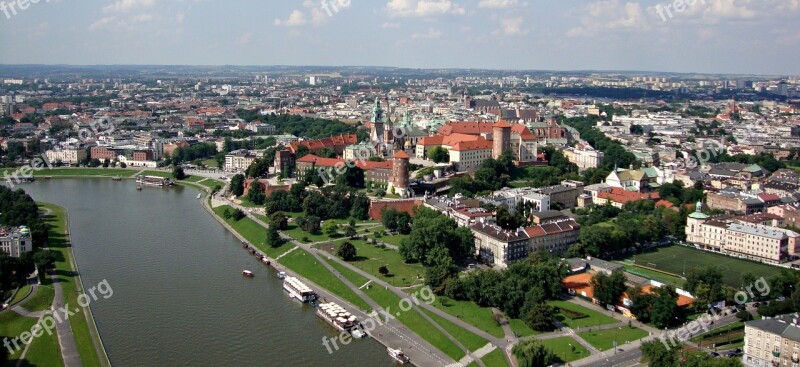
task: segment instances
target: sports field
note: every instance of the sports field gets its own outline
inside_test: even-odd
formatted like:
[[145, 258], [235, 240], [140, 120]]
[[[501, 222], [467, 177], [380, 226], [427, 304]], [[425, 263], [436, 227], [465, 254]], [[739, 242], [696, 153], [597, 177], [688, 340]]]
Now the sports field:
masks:
[[[763, 277], [767, 279], [779, 273], [783, 268], [736, 258], [725, 255], [717, 254], [677, 245], [659, 248], [654, 251], [635, 255], [636, 264], [649, 267], [679, 275], [683, 274], [685, 265], [686, 272], [695, 267], [701, 267], [716, 266], [722, 270], [723, 280], [726, 284], [737, 288], [741, 286], [741, 275], [750, 272], [757, 278]], [[630, 262], [634, 257], [625, 260]]]

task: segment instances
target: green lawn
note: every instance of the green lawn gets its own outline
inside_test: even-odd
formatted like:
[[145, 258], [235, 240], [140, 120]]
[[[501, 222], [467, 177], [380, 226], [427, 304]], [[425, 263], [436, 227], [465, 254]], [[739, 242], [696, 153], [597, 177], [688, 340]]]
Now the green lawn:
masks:
[[503, 329], [494, 319], [492, 311], [488, 308], [482, 307], [473, 302], [467, 301], [461, 301], [453, 300], [443, 296], [438, 296], [433, 306], [450, 314], [496, 337], [501, 338], [505, 336]]
[[379, 241], [388, 243], [399, 247], [403, 239], [404, 239], [410, 236], [407, 235], [387, 235], [377, 239]]
[[47, 285], [37, 286], [37, 291], [20, 305], [27, 310], [32, 311], [43, 311], [49, 309], [53, 302], [54, 296], [54, 290], [51, 286]]
[[562, 362], [570, 362], [584, 358], [589, 356], [591, 353], [577, 341], [573, 337], [567, 336], [555, 338], [539, 340], [543, 343], [542, 344], [555, 354]]
[[216, 186], [224, 187], [224, 183], [223, 182], [212, 179], [207, 179], [198, 183], [199, 185], [203, 185], [213, 191]]
[[362, 299], [346, 285], [315, 259], [312, 255], [301, 249], [298, 249], [280, 259], [279, 263], [340, 297], [346, 301], [365, 311], [370, 311], [372, 308]]
[[651, 252], [635, 255], [635, 263], [677, 274], [683, 274], [684, 266], [687, 271], [694, 267], [700, 267], [717, 266], [722, 270], [723, 280], [726, 284], [736, 288], [741, 287], [741, 279], [742, 275], [749, 272], [759, 277], [771, 278], [779, 273], [782, 268], [727, 256], [678, 245], [663, 247]]
[[[63, 366], [63, 360], [60, 351], [60, 346], [58, 341], [56, 332], [54, 330], [51, 334], [43, 333], [41, 337], [35, 338], [29, 347], [25, 360], [32, 366]], [[24, 362], [22, 366], [26, 365]]]
[[[332, 240], [332, 238], [322, 233], [318, 234], [312, 234], [303, 230], [296, 225], [292, 222], [290, 222], [287, 230], [281, 231], [285, 234], [300, 242], [307, 243], [328, 241]], [[303, 241], [302, 238], [307, 238], [309, 241]], [[337, 238], [333, 238], [334, 240], [342, 237]]]
[[[56, 261], [56, 276], [62, 284], [65, 304], [78, 305], [77, 296], [82, 293], [78, 291], [79, 276], [73, 272], [70, 263], [73, 257], [71, 246], [65, 236], [66, 231], [65, 220], [66, 211], [62, 207], [47, 203], [36, 203], [41, 207], [50, 209], [52, 213], [48, 215], [46, 221], [50, 225], [49, 234], [50, 249], [59, 253], [61, 261]], [[105, 361], [107, 357], [98, 355], [95, 345], [95, 339], [100, 337], [96, 334], [96, 327], [93, 320], [90, 316], [87, 323], [87, 308], [76, 308], [78, 312], [68, 318], [73, 333], [81, 361], [84, 366], [101, 366], [101, 360]]]
[[502, 350], [496, 348], [495, 350], [484, 356], [481, 360], [487, 367], [507, 367], [508, 363]]
[[[412, 309], [406, 312], [400, 312], [396, 318], [411, 330], [447, 355], [457, 361], [466, 354], [444, 334], [432, 325], [416, 311]], [[369, 295], [372, 299], [384, 308], [389, 307], [389, 312], [393, 314], [400, 311], [400, 304], [401, 298], [390, 291], [386, 290], [382, 287], [372, 287], [369, 289], [364, 289], [364, 292]]]
[[218, 217], [223, 220], [248, 241], [252, 245], [256, 247], [270, 257], [274, 258], [288, 251], [293, 246], [290, 244], [285, 244], [278, 248], [273, 248], [265, 244], [266, 229], [248, 217], [243, 218], [235, 222], [233, 218], [224, 219], [223, 213], [226, 209], [235, 210], [229, 206], [221, 206], [213, 209], [213, 210]]
[[557, 315], [557, 319], [570, 328], [579, 328], [617, 323], [620, 322], [611, 317], [576, 304], [565, 301], [549, 301], [548, 304], [559, 308], [581, 313], [590, 316], [588, 317], [572, 320], [560, 313]]
[[634, 341], [649, 335], [648, 332], [634, 327], [621, 326], [618, 328], [614, 328], [605, 330], [591, 331], [585, 332], [578, 334], [583, 339], [599, 350], [603, 351], [608, 350], [613, 348], [613, 342], [616, 341], [619, 348], [628, 342]]
[[527, 325], [526, 325], [524, 321], [519, 319], [511, 319], [507, 321], [509, 321], [509, 325], [516, 336], [519, 337], [532, 336], [541, 333], [532, 329]]
[[[357, 248], [357, 260], [351, 262], [351, 264], [368, 273], [382, 279], [392, 285], [398, 287], [407, 287], [416, 284], [422, 284], [425, 270], [420, 264], [406, 264], [402, 259], [398, 251], [386, 248], [380, 248], [374, 245], [358, 240], [348, 240]], [[338, 241], [330, 245], [319, 245], [325, 250], [335, 253], [335, 249], [345, 241]], [[381, 275], [377, 270], [382, 266], [386, 266], [389, 272], [387, 276]]]
[[[18, 337], [23, 332], [29, 332], [38, 319], [33, 318], [23, 317], [12, 311], [7, 311], [0, 313], [0, 335], [10, 338]], [[9, 362], [18, 360], [25, 346], [21, 342], [17, 342], [21, 349], [19, 350], [12, 350], [9, 354], [8, 358]], [[16, 364], [8, 363], [8, 365], [14, 365]]]
[[199, 176], [194, 176], [190, 175], [190, 176], [185, 177], [183, 181], [192, 182], [192, 183], [196, 183], [205, 179], [205, 177]]
[[27, 296], [30, 291], [31, 287], [31, 285], [27, 283], [23, 285], [17, 290], [13, 298], [9, 303], [9, 305], [13, 305], [17, 303], [21, 300], [26, 296]]
[[630, 261], [616, 261], [614, 262], [624, 266], [626, 272], [636, 275], [641, 276], [645, 278], [655, 280], [663, 283], [670, 284], [678, 288], [683, 287], [685, 280], [681, 278], [662, 273], [641, 267], [633, 266]]
[[473, 352], [485, 346], [488, 342], [487, 340], [455, 324], [448, 320], [429, 311], [421, 309], [424, 313], [438, 324], [470, 351]]

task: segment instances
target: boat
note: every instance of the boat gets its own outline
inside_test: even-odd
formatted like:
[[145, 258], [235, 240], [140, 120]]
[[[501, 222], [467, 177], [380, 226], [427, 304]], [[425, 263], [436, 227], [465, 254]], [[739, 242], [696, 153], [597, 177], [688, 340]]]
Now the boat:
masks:
[[141, 185], [137, 185], [136, 189], [137, 191], [141, 191], [143, 189]]
[[142, 185], [148, 186], [165, 187], [172, 186], [173, 182], [170, 179], [156, 176], [147, 176], [141, 175], [136, 177], [136, 183]]
[[202, 195], [203, 194], [199, 193], [198, 192], [197, 199], [200, 199]]
[[266, 266], [270, 266], [271, 265], [271, 261], [266, 257], [264, 257], [263, 256], [262, 261]]
[[298, 300], [303, 303], [312, 301], [317, 298], [317, 294], [309, 287], [303, 283], [298, 279], [294, 277], [284, 277], [283, 287], [288, 293], [290, 297]]
[[327, 322], [332, 326], [341, 331], [345, 331], [349, 332], [360, 324], [359, 323], [356, 317], [342, 307], [337, 304], [332, 302], [320, 303], [317, 308], [317, 315]]
[[111, 178], [113, 179], [111, 180], [116, 181], [120, 181], [123, 179], [118, 175]]
[[351, 334], [354, 338], [358, 339], [363, 338], [367, 336], [366, 332], [359, 328], [354, 328], [351, 330]]
[[247, 277], [253, 278], [254, 276], [254, 275], [251, 271], [247, 270], [243, 270], [241, 274]]
[[286, 272], [279, 272], [278, 274], [278, 278], [281, 279], [285, 279], [286, 277]]
[[410, 363], [410, 358], [401, 351], [403, 350], [397, 349], [387, 348], [388, 355], [394, 360], [399, 363], [404, 364]]

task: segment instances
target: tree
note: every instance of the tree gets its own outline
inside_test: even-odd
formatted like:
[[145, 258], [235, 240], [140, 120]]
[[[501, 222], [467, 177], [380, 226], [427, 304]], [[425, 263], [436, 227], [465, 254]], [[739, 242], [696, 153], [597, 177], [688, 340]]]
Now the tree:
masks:
[[551, 331], [555, 329], [553, 322], [556, 313], [555, 308], [544, 303], [538, 303], [530, 306], [525, 314], [525, 323], [534, 330], [539, 331]]
[[659, 328], [667, 327], [677, 323], [680, 320], [676, 320], [679, 310], [677, 305], [678, 295], [671, 286], [663, 286], [656, 289], [656, 293], [657, 297], [653, 303], [651, 314], [651, 321]]
[[247, 196], [248, 201], [254, 204], [259, 205], [264, 205], [266, 201], [266, 197], [265, 193], [264, 188], [261, 184], [257, 178], [250, 184]]
[[450, 161], [449, 151], [445, 148], [437, 146], [429, 149], [428, 155], [431, 160], [436, 163], [446, 163]]
[[267, 228], [266, 241], [265, 241], [267, 245], [274, 248], [278, 248], [284, 244], [284, 239], [280, 235], [276, 226], [272, 225]]
[[648, 322], [651, 318], [651, 307], [657, 296], [647, 293], [645, 293], [638, 287], [629, 291], [631, 298], [631, 305], [629, 308], [632, 314], [641, 322]]
[[651, 367], [671, 367], [679, 365], [677, 350], [667, 348], [661, 341], [657, 340], [648, 341], [643, 343], [640, 348], [642, 353], [642, 360], [647, 363]]
[[172, 177], [177, 180], [184, 180], [186, 177], [185, 173], [182, 167], [178, 166], [175, 166], [172, 173]]
[[48, 250], [42, 250], [35, 253], [32, 258], [34, 265], [42, 272], [46, 272], [50, 270], [55, 269], [55, 265], [56, 259], [55, 255], [52, 251]]
[[352, 243], [348, 242], [344, 242], [337, 250], [336, 255], [346, 261], [353, 261], [357, 255], [357, 251], [355, 247]]
[[278, 230], [284, 230], [288, 229], [288, 217], [281, 212], [274, 212], [270, 217], [270, 226], [274, 226]]
[[332, 221], [327, 221], [323, 224], [322, 228], [323, 232], [324, 233], [330, 237], [332, 237], [338, 235], [338, 226], [335, 222], [331, 220]]
[[382, 217], [381, 221], [385, 228], [387, 228], [391, 232], [397, 232], [397, 222], [398, 210], [391, 208], [393, 209], [383, 210]]
[[397, 216], [395, 221], [396, 227], [396, 231], [400, 234], [404, 235], [408, 235], [411, 231], [412, 219], [409, 213], [402, 211], [404, 212], [399, 212]]
[[539, 341], [535, 339], [528, 339], [522, 341], [513, 347], [512, 351], [519, 363], [520, 367], [540, 367], [549, 365], [557, 356], [555, 355]]
[[619, 301], [626, 288], [625, 283], [626, 279], [622, 270], [621, 269], [617, 269], [609, 276], [602, 273], [598, 273], [592, 278], [590, 282], [594, 290], [594, 298], [605, 305], [616, 305]]
[[111, 162], [110, 161], [107, 157], [106, 160], [105, 158], [102, 164], [103, 168], [107, 168], [109, 167]]
[[353, 238], [357, 236], [357, 231], [355, 227], [356, 226], [351, 225], [347, 227], [345, 231], [345, 236], [350, 237], [348, 238]]
[[256, 178], [263, 177], [267, 176], [269, 169], [271, 165], [271, 161], [264, 159], [256, 159], [250, 165], [245, 172], [248, 177]]
[[246, 213], [245, 213], [240, 209], [235, 209], [232, 214], [232, 218], [236, 221], [238, 221], [246, 217]]
[[304, 231], [313, 234], [318, 234], [320, 231], [320, 225], [321, 219], [318, 217], [312, 215], [308, 216], [304, 215], [305, 216], [297, 217], [296, 221], [299, 227]]
[[387, 267], [385, 266], [380, 266], [378, 270], [378, 271], [381, 275], [386, 276], [389, 274], [389, 271]]
[[241, 174], [237, 174], [232, 177], [230, 187], [231, 193], [237, 197], [243, 195], [244, 189], [244, 185], [245, 177]]

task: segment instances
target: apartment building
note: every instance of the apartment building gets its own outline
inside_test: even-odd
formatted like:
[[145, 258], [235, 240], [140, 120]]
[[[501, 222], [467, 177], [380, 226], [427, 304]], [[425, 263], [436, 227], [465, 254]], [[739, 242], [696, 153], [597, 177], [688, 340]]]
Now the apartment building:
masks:
[[732, 219], [722, 219], [712, 218], [701, 212], [702, 203], [697, 203], [698, 210], [687, 217], [686, 233], [688, 242], [701, 246], [705, 249], [737, 257], [773, 264], [779, 264], [789, 260], [790, 256], [797, 254], [800, 235], [790, 230]]
[[47, 150], [45, 153], [47, 160], [52, 163], [60, 162], [66, 164], [76, 165], [84, 161], [87, 157], [87, 153], [85, 148], [75, 147], [62, 148], [64, 149]]
[[22, 253], [31, 252], [33, 249], [33, 241], [31, 237], [30, 230], [24, 226], [18, 227], [0, 227], [0, 250], [12, 257], [19, 257]]
[[245, 150], [237, 150], [239, 151], [234, 151], [226, 155], [225, 158], [224, 170], [227, 172], [240, 172], [246, 170], [258, 157]]
[[748, 366], [766, 367], [779, 366], [800, 366], [800, 314], [795, 313], [745, 322], [745, 338], [743, 362]]
[[504, 268], [515, 261], [527, 258], [530, 253], [542, 250], [554, 254], [560, 254], [567, 250], [568, 246], [578, 241], [580, 233], [580, 225], [572, 219], [560, 221], [509, 231], [504, 230], [498, 226], [492, 224], [480, 223], [473, 224], [470, 228], [473, 233], [475, 239], [476, 255], [486, 264]]
[[591, 168], [597, 168], [602, 166], [604, 158], [604, 152], [596, 150], [587, 144], [580, 144], [573, 148], [567, 148], [563, 150], [563, 153], [568, 160], [578, 166], [580, 170], [585, 170]]

